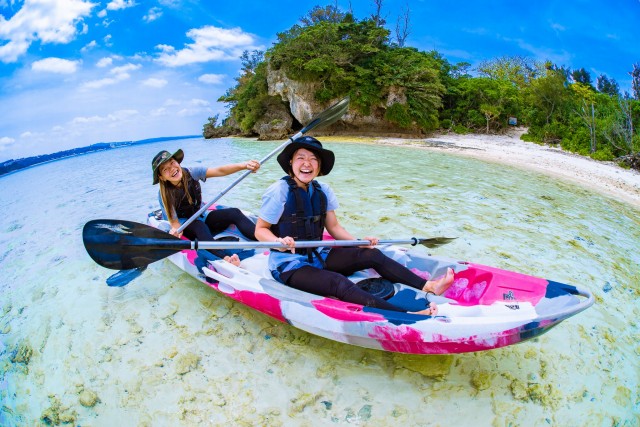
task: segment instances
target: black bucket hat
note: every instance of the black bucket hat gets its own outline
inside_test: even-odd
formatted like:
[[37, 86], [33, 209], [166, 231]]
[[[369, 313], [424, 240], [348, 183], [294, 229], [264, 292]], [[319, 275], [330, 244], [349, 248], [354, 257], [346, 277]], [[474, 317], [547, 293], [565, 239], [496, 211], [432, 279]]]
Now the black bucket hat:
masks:
[[153, 186], [159, 182], [158, 172], [158, 168], [164, 163], [168, 161], [173, 158], [179, 163], [181, 163], [184, 157], [183, 150], [179, 149], [174, 153], [172, 155], [170, 152], [165, 150], [161, 151], [153, 158], [152, 162], [153, 182]]
[[320, 160], [320, 171], [319, 175], [328, 175], [334, 166], [335, 158], [334, 153], [330, 150], [323, 148], [321, 142], [314, 138], [309, 136], [304, 136], [295, 140], [284, 148], [282, 152], [278, 155], [277, 160], [280, 165], [285, 172], [289, 173], [291, 169], [291, 160], [296, 150], [303, 148], [313, 152]]

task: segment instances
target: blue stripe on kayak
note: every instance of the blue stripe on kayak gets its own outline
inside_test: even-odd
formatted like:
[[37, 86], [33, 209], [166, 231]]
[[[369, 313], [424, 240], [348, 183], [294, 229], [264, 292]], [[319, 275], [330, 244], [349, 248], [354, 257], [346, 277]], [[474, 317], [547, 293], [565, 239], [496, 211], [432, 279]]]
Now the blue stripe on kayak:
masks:
[[549, 299], [568, 294], [577, 295], [579, 294], [576, 287], [562, 283], [553, 281], [549, 281], [546, 289], [545, 298], [549, 298]]

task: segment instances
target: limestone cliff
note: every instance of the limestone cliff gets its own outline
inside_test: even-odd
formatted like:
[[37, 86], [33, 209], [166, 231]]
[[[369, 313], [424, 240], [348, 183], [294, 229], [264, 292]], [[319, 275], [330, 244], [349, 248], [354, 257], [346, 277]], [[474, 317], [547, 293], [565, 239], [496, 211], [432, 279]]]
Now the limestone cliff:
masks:
[[[322, 134], [375, 134], [381, 136], [417, 136], [422, 134], [421, 130], [415, 125], [408, 128], [402, 128], [384, 119], [387, 108], [395, 103], [406, 104], [407, 100], [403, 88], [391, 88], [388, 92], [385, 104], [374, 107], [369, 115], [363, 115], [351, 107], [340, 120], [330, 127], [321, 129]], [[270, 68], [267, 76], [268, 92], [270, 96], [279, 96], [283, 103], [288, 106], [290, 113], [297, 123], [308, 124], [312, 117], [325, 109], [329, 106], [317, 102], [314, 95], [318, 88], [319, 83], [314, 82], [310, 83], [296, 81], [288, 78], [283, 70], [274, 70]]]
[[[329, 107], [330, 103], [320, 103], [315, 100], [315, 95], [320, 83], [314, 82], [302, 82], [289, 79], [283, 70], [274, 70], [269, 67], [267, 75], [268, 94], [270, 98], [266, 106], [264, 115], [256, 121], [249, 134], [243, 133], [232, 118], [228, 119], [223, 127], [205, 129], [204, 138], [212, 138], [232, 135], [251, 136], [258, 136], [258, 140], [280, 140], [286, 138], [302, 128], [305, 124], [309, 123], [314, 116]], [[423, 135], [421, 129], [415, 124], [405, 128], [399, 126], [385, 119], [386, 109], [395, 104], [405, 105], [407, 101], [403, 87], [392, 87], [387, 91], [386, 100], [383, 104], [371, 108], [370, 114], [366, 115], [362, 114], [352, 105], [344, 116], [331, 126], [322, 128], [317, 132], [327, 135], [369, 135], [399, 137], [415, 137]]]

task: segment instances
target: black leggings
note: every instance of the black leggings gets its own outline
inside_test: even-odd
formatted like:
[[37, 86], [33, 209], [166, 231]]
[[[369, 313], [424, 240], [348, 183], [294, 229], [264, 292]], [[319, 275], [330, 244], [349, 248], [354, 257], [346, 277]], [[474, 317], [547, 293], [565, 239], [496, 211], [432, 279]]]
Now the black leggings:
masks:
[[[255, 224], [248, 218], [237, 208], [225, 208], [211, 211], [207, 216], [204, 222], [199, 220], [194, 221], [186, 227], [183, 231], [184, 236], [190, 240], [209, 241], [213, 240], [215, 235], [225, 230], [229, 225], [234, 224], [238, 229], [247, 239], [255, 241]], [[210, 250], [208, 251], [222, 258], [235, 253], [234, 251], [220, 250]]]
[[298, 269], [282, 273], [280, 277], [283, 282], [291, 287], [317, 295], [335, 297], [343, 301], [350, 302], [366, 306], [395, 311], [407, 311], [390, 303], [363, 290], [346, 277], [360, 270], [372, 268], [385, 279], [395, 282], [402, 283], [421, 290], [425, 284], [425, 280], [394, 260], [386, 256], [378, 249], [347, 247], [349, 248], [332, 248], [326, 260], [326, 269], [320, 269], [306, 265]]

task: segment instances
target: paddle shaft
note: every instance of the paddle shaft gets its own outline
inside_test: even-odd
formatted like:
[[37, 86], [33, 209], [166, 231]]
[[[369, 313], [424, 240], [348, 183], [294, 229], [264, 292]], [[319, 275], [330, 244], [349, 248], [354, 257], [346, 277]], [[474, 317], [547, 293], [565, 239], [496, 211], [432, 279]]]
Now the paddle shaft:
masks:
[[[125, 245], [130, 246], [143, 246], [149, 249], [170, 249], [181, 250], [188, 249], [192, 250], [207, 249], [221, 250], [222, 249], [267, 249], [271, 248], [282, 249], [288, 249], [287, 246], [279, 242], [255, 242], [251, 241], [241, 242], [215, 241], [206, 241], [172, 240], [148, 238], [140, 238], [136, 239], [132, 239]], [[369, 240], [323, 240], [321, 241], [295, 241], [295, 248], [339, 247], [366, 246], [370, 245]], [[412, 238], [402, 239], [380, 240], [377, 245], [398, 244], [410, 244], [415, 246], [423, 240], [429, 240], [429, 239]]]
[[[139, 268], [169, 256], [181, 250], [216, 249], [249, 249], [274, 248], [287, 250], [289, 248], [280, 242], [262, 242], [246, 241], [242, 242], [216, 241], [192, 241], [178, 238], [152, 226], [124, 220], [101, 219], [87, 222], [83, 229], [83, 242], [88, 253], [94, 261], [105, 267], [120, 270]], [[295, 241], [295, 247], [300, 248], [327, 247], [370, 246], [369, 240], [329, 240]], [[383, 240], [379, 241], [380, 245], [392, 244], [419, 244], [431, 248], [437, 247], [449, 242], [454, 239], [445, 237], [419, 238], [412, 237], [407, 239]]]

